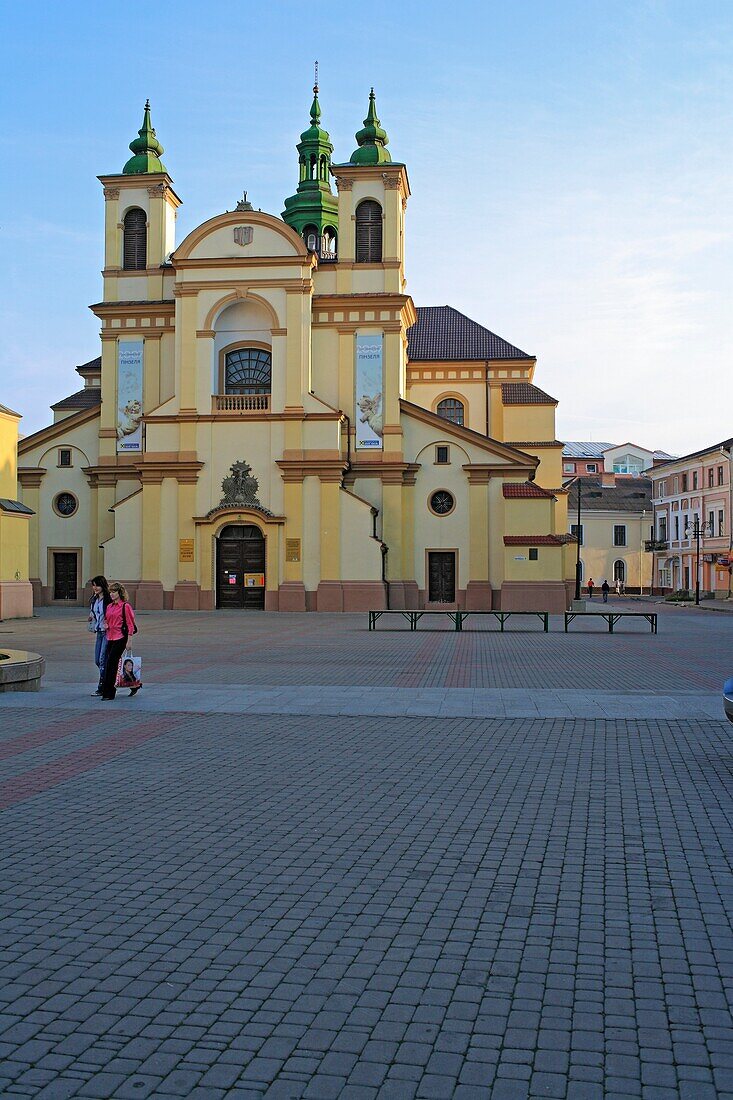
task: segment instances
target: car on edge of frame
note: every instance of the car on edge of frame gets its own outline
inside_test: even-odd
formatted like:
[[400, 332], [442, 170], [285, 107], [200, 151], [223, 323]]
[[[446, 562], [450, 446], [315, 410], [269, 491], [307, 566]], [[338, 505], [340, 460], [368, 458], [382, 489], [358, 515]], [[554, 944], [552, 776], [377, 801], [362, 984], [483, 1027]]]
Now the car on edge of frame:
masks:
[[729, 721], [733, 724], [733, 677], [731, 677], [723, 684], [723, 704], [725, 713]]

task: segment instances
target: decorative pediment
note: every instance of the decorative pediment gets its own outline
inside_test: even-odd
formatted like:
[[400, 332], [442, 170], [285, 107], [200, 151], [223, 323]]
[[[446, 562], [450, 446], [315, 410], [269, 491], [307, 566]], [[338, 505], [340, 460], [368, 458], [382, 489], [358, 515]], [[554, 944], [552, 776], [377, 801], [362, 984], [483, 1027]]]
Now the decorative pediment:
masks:
[[257, 497], [259, 486], [258, 479], [252, 475], [250, 466], [245, 460], [237, 460], [231, 466], [229, 472], [222, 480], [222, 491], [223, 495], [220, 502], [206, 515], [210, 516], [214, 513], [224, 509], [233, 508], [244, 508], [253, 509], [259, 512], [264, 516], [272, 516], [271, 512], [263, 506]]

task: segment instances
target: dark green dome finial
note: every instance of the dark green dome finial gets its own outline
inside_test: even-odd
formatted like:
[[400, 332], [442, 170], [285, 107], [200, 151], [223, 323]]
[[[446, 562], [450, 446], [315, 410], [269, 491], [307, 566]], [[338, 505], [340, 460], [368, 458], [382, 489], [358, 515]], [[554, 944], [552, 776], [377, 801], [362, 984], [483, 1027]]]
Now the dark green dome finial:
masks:
[[128, 160], [123, 169], [123, 175], [163, 173], [167, 171], [160, 158], [164, 150], [157, 137], [151, 122], [149, 99], [145, 102], [143, 124], [138, 133], [139, 136], [130, 143], [129, 147], [134, 156]]
[[338, 201], [331, 191], [330, 180], [331, 158], [333, 149], [328, 132], [321, 127], [321, 109], [319, 101], [318, 66], [316, 61], [312, 104], [310, 110], [310, 126], [302, 133], [297, 148], [299, 156], [299, 180], [296, 193], [285, 200], [284, 220], [299, 233], [314, 230], [320, 237], [325, 233], [337, 234], [338, 226]]
[[389, 141], [388, 137], [377, 115], [374, 88], [370, 90], [368, 111], [362, 129], [355, 134], [359, 148], [352, 153], [350, 162], [354, 164], [371, 165], [391, 162], [391, 156], [385, 147]]

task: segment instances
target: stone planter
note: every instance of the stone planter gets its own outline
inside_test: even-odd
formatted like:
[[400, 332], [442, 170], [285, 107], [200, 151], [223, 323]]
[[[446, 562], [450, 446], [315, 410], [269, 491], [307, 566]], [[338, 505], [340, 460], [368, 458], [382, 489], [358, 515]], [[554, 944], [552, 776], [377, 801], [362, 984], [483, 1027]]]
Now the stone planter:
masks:
[[45, 659], [36, 653], [2, 648], [0, 652], [0, 692], [25, 691], [38, 691], [41, 683], [41, 678], [45, 670]]

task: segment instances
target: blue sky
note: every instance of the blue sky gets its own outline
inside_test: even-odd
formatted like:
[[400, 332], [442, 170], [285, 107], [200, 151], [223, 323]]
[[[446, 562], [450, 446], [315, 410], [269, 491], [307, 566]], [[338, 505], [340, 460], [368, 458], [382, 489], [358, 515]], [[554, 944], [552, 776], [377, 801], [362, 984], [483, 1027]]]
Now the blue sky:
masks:
[[233, 206], [245, 187], [255, 205], [278, 216], [298, 177], [294, 145], [308, 120], [313, 58], [320, 61], [321, 105], [338, 161], [349, 159], [373, 83], [393, 158], [407, 163], [413, 195], [408, 208], [408, 289], [418, 305], [451, 304], [538, 358], [536, 382], [559, 399], [558, 436], [567, 439], [632, 440], [680, 454], [733, 434], [731, 408], [733, 179], [731, 172], [733, 3], [547, 2], [313, 4], [276, 0], [266, 4], [161, 0], [158, 4], [51, 4], [6, 8], [0, 55], [4, 110], [0, 284], [0, 401], [22, 412], [25, 433], [49, 422], [48, 405], [78, 388], [73, 366], [99, 354], [98, 324], [86, 306], [101, 299], [103, 199], [96, 175], [121, 171], [149, 95], [166, 165], [184, 202], [179, 214], [178, 239], [206, 218]]

